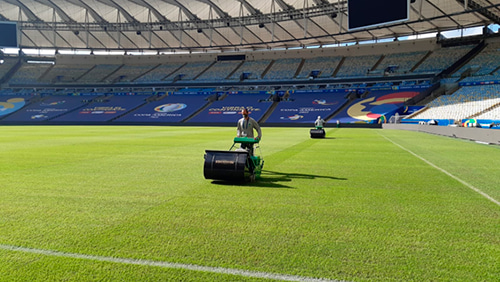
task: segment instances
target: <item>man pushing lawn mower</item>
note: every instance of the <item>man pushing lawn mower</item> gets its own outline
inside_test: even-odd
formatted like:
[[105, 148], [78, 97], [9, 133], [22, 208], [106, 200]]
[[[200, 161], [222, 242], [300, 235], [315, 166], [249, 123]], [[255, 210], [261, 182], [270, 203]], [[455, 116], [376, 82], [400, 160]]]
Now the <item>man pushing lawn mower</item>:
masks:
[[[204, 168], [204, 177], [207, 179], [230, 181], [254, 181], [260, 177], [264, 162], [260, 155], [258, 156], [255, 155], [255, 148], [258, 148], [260, 154], [260, 148], [259, 144], [262, 133], [259, 124], [253, 118], [249, 117], [248, 109], [244, 108], [241, 113], [244, 116], [238, 121], [237, 128], [237, 137], [234, 138], [234, 142], [229, 151], [222, 151], [206, 150]], [[254, 130], [257, 131], [257, 137], [254, 137]], [[240, 144], [239, 148], [236, 148], [236, 144]]]
[[324, 138], [325, 136], [325, 132], [323, 128], [323, 126], [325, 122], [321, 117], [322, 116], [318, 116], [316, 121], [315, 122], [315, 129], [311, 129], [310, 132], [310, 137], [313, 138]]
[[[253, 138], [256, 140], [260, 140], [262, 136], [261, 128], [257, 121], [249, 116], [248, 110], [245, 107], [241, 112], [243, 117], [238, 121], [237, 126], [237, 137], [244, 137]], [[241, 143], [241, 149], [249, 149], [251, 157], [253, 154], [253, 144]], [[254, 138], [254, 128], [257, 132], [257, 136], [258, 137]]]

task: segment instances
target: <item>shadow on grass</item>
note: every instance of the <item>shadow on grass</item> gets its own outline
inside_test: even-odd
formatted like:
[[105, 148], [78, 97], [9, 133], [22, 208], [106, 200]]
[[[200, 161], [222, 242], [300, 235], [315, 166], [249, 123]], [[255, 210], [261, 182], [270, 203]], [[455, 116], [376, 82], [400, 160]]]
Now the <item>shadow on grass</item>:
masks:
[[[257, 182], [238, 182], [222, 181], [216, 180], [212, 181], [212, 184], [218, 185], [235, 186], [252, 187], [271, 188], [276, 188], [297, 189], [294, 187], [292, 187], [278, 183], [286, 180], [277, 179], [265, 178], [261, 178], [257, 180], [255, 181]], [[290, 181], [292, 180], [287, 180]]]
[[290, 182], [294, 179], [308, 179], [312, 180], [320, 178], [335, 180], [348, 180], [345, 178], [341, 178], [330, 176], [315, 175], [311, 174], [291, 173], [285, 173], [266, 170], [263, 170], [260, 178], [255, 182], [235, 182], [219, 181], [215, 180], [211, 182], [214, 184], [221, 185], [237, 185], [249, 187], [275, 188], [297, 189], [296, 187], [292, 187], [285, 184], [285, 183]]
[[313, 179], [322, 178], [336, 180], [347, 180], [346, 178], [342, 178], [331, 176], [316, 175], [312, 174], [291, 173], [276, 172], [276, 171], [263, 170], [261, 175], [266, 177], [267, 179], [267, 175], [275, 176], [279, 176], [279, 179], [290, 179], [287, 181], [291, 181], [293, 179]]

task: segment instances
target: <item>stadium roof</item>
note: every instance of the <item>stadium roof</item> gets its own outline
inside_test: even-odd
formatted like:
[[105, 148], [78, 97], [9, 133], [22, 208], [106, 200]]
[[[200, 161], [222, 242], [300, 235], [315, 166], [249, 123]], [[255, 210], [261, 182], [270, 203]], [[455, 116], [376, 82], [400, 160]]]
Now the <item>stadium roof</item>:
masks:
[[83, 49], [104, 50], [143, 50], [170, 51], [180, 50], [201, 51], [249, 50], [319, 46], [371, 40], [378, 40], [496, 24], [500, 23], [500, 0], [411, 0], [409, 20], [402, 23], [388, 25], [365, 30], [349, 31], [347, 25], [347, 1], [341, 0], [0, 0], [0, 21], [16, 21], [21, 32], [19, 43], [22, 48]]

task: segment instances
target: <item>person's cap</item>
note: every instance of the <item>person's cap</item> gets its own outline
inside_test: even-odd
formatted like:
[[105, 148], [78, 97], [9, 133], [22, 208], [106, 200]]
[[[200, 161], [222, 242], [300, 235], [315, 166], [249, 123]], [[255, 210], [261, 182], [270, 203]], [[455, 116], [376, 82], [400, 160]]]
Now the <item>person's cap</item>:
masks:
[[246, 108], [243, 108], [242, 112], [241, 110], [241, 114], [248, 114], [248, 110]]
[[320, 116], [316, 117], [319, 119], [322, 117]]

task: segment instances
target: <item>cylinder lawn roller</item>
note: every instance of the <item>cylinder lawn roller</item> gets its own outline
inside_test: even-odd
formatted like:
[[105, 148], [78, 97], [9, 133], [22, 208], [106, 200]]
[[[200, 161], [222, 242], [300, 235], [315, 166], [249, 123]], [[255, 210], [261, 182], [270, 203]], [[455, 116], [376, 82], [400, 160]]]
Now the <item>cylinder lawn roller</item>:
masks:
[[310, 137], [313, 138], [325, 138], [325, 129], [324, 131], [323, 127], [316, 127], [315, 129], [311, 129], [310, 132]]
[[[264, 164], [264, 161], [261, 156], [259, 141], [252, 138], [244, 137], [236, 137], [229, 151], [205, 150], [204, 174], [204, 178], [209, 179], [237, 182], [241, 182], [248, 181], [253, 182], [259, 178]], [[259, 155], [254, 155], [258, 148]], [[241, 147], [237, 146], [241, 143]]]

